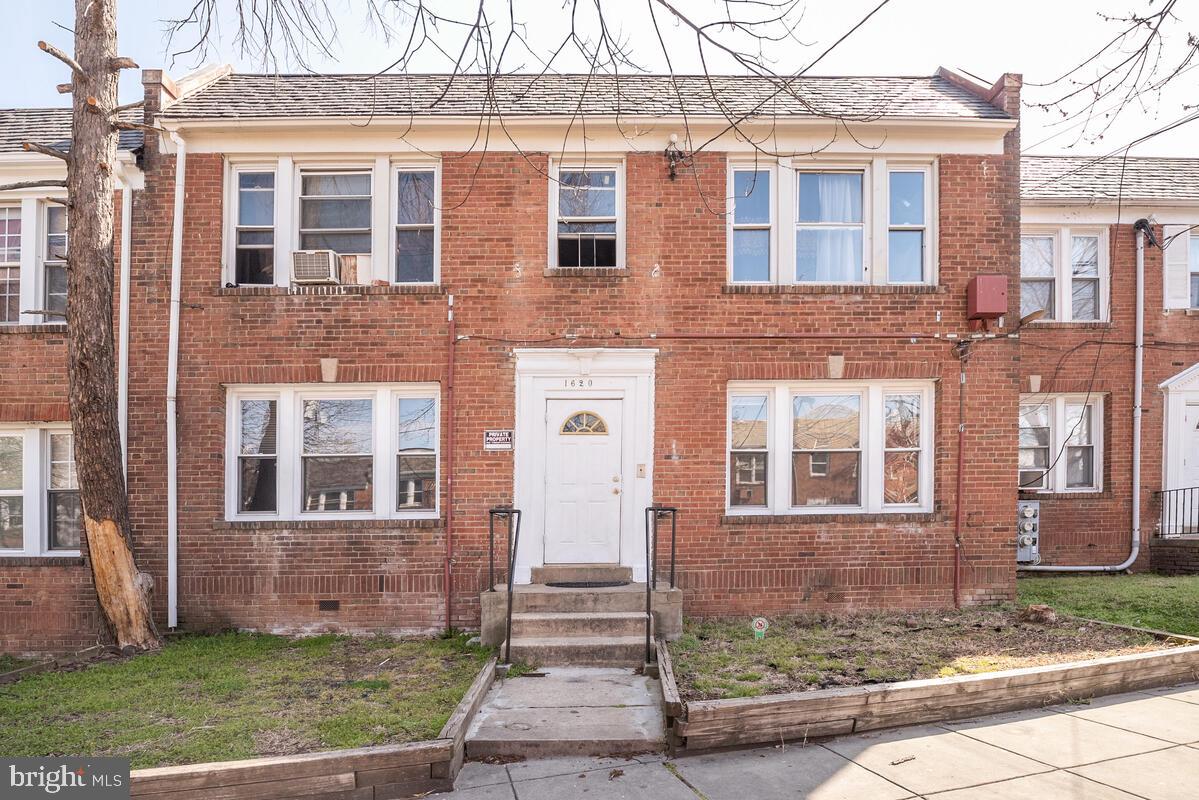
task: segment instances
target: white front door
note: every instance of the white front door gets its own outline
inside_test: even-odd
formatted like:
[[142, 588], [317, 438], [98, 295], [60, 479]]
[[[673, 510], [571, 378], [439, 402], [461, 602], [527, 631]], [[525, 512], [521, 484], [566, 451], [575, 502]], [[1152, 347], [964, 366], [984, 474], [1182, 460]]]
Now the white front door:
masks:
[[622, 400], [589, 398], [546, 399], [545, 506], [545, 563], [618, 563], [620, 559], [620, 539], [623, 481], [622, 468]]
[[1199, 403], [1188, 403], [1184, 409], [1182, 425], [1182, 442], [1185, 447], [1182, 451], [1181, 478], [1179, 488], [1199, 487]]

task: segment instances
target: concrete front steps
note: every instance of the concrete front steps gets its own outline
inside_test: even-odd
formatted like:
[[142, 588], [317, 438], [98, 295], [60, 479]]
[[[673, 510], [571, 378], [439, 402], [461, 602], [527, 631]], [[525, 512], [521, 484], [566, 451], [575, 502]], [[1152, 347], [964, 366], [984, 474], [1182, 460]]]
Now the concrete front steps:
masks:
[[[631, 568], [613, 565], [551, 565], [533, 568], [533, 584], [515, 586], [513, 598], [511, 661], [537, 666], [565, 666], [626, 667], [639, 666], [645, 662], [646, 588], [645, 583], [617, 586], [576, 588], [547, 586], [546, 582], [611, 582], [632, 580]], [[507, 599], [505, 587], [497, 587], [498, 591], [482, 593], [483, 618], [482, 639], [484, 644], [499, 645], [503, 643]], [[676, 638], [681, 627], [681, 597], [678, 590], [660, 589], [654, 592], [654, 625], [660, 634], [665, 625], [668, 638]]]

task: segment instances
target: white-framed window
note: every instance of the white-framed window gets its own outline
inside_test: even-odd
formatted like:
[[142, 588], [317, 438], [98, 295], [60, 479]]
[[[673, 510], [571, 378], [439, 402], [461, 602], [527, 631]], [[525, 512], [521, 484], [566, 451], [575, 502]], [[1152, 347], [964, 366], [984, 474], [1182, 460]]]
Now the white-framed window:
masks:
[[439, 507], [439, 388], [436, 384], [340, 385], [235, 386], [228, 391], [226, 505], [228, 519], [339, 519], [434, 517]]
[[273, 285], [275, 281], [276, 172], [273, 168], [263, 167], [239, 166], [233, 172], [236, 200], [234, 238], [234, 283], [238, 285]]
[[1192, 231], [1189, 237], [1189, 283], [1190, 307], [1199, 309], [1199, 233]]
[[795, 279], [797, 283], [837, 284], [867, 282], [865, 249], [868, 245], [865, 200], [867, 170], [819, 170], [803, 168], [796, 170], [797, 197], [795, 227]]
[[48, 201], [45, 206], [43, 248], [42, 252], [43, 266], [43, 309], [58, 312], [61, 316], [54, 317], [51, 321], [62, 322], [65, 316], [67, 301], [68, 214], [66, 206]]
[[1042, 321], [1082, 322], [1107, 320], [1108, 238], [1106, 229], [1093, 227], [1033, 226], [1022, 229], [1021, 241], [1021, 317], [1043, 309]]
[[837, 162], [797, 159], [774, 162], [730, 162], [728, 166], [728, 255], [730, 283], [831, 284], [931, 284], [935, 282], [935, 163], [879, 158], [857, 161]]
[[552, 163], [550, 181], [550, 264], [557, 267], [574, 268], [624, 267], [624, 222], [625, 194], [623, 164], [618, 162], [577, 162], [566, 161]]
[[776, 201], [774, 196], [775, 170], [768, 166], [747, 165], [743, 167], [732, 165], [729, 170], [729, 191], [732, 206], [728, 239], [729, 281], [736, 283], [770, 283], [774, 278], [775, 261], [774, 226]]
[[928, 381], [803, 381], [799, 382], [733, 382], [728, 387], [728, 514], [763, 513], [779, 514], [915, 512], [932, 510], [934, 384]]
[[73, 436], [68, 426], [55, 425], [23, 427], [0, 426], [0, 556], [78, 556], [83, 524], [73, 450]]
[[1027, 491], [1066, 492], [1093, 492], [1102, 490], [1103, 428], [1102, 397], [1072, 394], [1027, 395], [1021, 398], [1019, 425], [1019, 459], [1018, 488]]
[[394, 260], [393, 281], [397, 283], [437, 283], [440, 257], [440, 232], [439, 228], [440, 206], [438, 170], [428, 166], [401, 166], [394, 170], [395, 223], [393, 244]]
[[0, 206], [0, 324], [19, 324], [20, 318], [21, 251], [22, 247], [22, 210], [20, 206]]
[[370, 169], [356, 170], [335, 170], [302, 168], [300, 172], [299, 191], [299, 250], [330, 250], [343, 255], [370, 255], [372, 251], [371, 232], [372, 173]]

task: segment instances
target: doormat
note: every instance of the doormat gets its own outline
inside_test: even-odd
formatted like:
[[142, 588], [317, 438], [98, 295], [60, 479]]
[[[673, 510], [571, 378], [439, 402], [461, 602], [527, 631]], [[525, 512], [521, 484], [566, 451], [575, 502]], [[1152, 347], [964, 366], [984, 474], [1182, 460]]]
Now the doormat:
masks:
[[619, 580], [617, 581], [564, 581], [546, 582], [546, 586], [558, 588], [606, 588], [619, 587], [629, 585], [632, 581]]

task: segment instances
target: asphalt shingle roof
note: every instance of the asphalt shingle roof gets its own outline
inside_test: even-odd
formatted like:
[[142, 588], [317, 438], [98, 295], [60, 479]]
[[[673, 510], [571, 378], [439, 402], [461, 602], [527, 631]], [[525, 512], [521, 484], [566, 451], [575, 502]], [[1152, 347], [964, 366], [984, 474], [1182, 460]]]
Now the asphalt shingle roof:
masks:
[[1021, 194], [1023, 200], [1062, 200], [1096, 202], [1175, 201], [1199, 201], [1199, 158], [1115, 157], [1104, 158], [1073, 156], [1023, 156], [1021, 163]]
[[[30, 141], [64, 150], [69, 150], [71, 134], [71, 108], [25, 108], [21, 109], [0, 109], [0, 153], [23, 152], [22, 142]], [[120, 131], [117, 147], [121, 150], [134, 150], [142, 145], [143, 137], [141, 131]], [[140, 121], [141, 111], [134, 110], [120, 115], [126, 121]]]
[[791, 82], [792, 91], [779, 92], [780, 82], [762, 77], [626, 75], [507, 75], [496, 77], [490, 93], [485, 75], [410, 75], [281, 75], [229, 74], [164, 110], [163, 118], [251, 118], [401, 116], [416, 114], [439, 116], [477, 115], [484, 111], [506, 116], [621, 115], [654, 117], [680, 114], [680, 107], [689, 115], [742, 114], [764, 103], [763, 114], [792, 116], [835, 115], [860, 119], [929, 117], [960, 119], [1008, 119], [1005, 113], [943, 77], [802, 77]]

